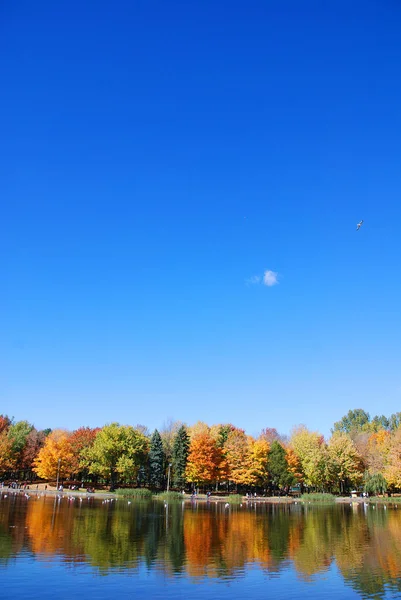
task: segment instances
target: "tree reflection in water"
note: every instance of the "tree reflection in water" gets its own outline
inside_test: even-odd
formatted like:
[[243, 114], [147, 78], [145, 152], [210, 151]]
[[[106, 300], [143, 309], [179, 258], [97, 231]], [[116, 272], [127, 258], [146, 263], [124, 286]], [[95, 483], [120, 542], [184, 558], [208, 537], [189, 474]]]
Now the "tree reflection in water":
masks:
[[308, 580], [325, 571], [335, 562], [345, 582], [367, 597], [381, 597], [385, 591], [401, 591], [401, 511], [392, 508], [339, 505], [328, 507], [306, 507], [299, 505], [245, 505], [226, 509], [223, 504], [172, 503], [167, 506], [160, 502], [127, 502], [123, 500], [103, 503], [92, 498], [88, 500], [32, 496], [29, 501], [23, 496], [12, 495], [0, 501], [0, 567], [23, 551], [29, 552], [38, 560], [62, 556], [64, 561], [74, 564], [89, 564], [103, 574], [118, 570], [134, 572], [141, 566], [162, 571], [167, 576], [183, 576], [193, 578], [233, 578], [242, 576], [250, 564], [256, 565], [268, 573], [278, 573], [291, 565], [301, 579]]

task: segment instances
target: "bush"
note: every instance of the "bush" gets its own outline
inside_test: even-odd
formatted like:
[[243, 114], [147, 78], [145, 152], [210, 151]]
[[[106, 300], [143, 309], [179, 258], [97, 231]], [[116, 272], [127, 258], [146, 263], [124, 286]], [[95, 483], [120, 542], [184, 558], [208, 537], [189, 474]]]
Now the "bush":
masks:
[[159, 499], [167, 502], [168, 501], [182, 501], [183, 499], [183, 494], [179, 492], [173, 491], [166, 491], [160, 493], [156, 495], [156, 499]]
[[365, 499], [365, 501], [367, 500], [371, 503], [385, 504], [389, 503], [393, 503], [397, 504], [401, 503], [401, 498], [399, 497], [372, 497]]
[[116, 490], [116, 495], [120, 497], [124, 497], [141, 500], [149, 500], [152, 498], [152, 494], [150, 490], [146, 488], [120, 488]]
[[309, 503], [334, 503], [335, 501], [335, 496], [331, 494], [327, 493], [306, 493], [301, 495], [301, 501]]

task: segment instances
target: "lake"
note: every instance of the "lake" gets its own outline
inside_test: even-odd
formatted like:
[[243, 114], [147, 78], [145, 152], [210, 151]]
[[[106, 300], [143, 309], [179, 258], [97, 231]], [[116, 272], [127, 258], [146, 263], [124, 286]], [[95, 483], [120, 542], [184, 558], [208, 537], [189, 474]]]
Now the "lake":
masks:
[[298, 504], [286, 505], [259, 504], [252, 502], [227, 508], [222, 504], [199, 502], [171, 503], [166, 506], [159, 501], [142, 502], [122, 500], [106, 501], [92, 497], [77, 498], [6, 493], [0, 494], [0, 572], [2, 593], [17, 598], [54, 598], [58, 595], [99, 599], [117, 596], [140, 598], [209, 598], [234, 599], [299, 598], [306, 594], [308, 598], [401, 598], [401, 508], [354, 504], [341, 504], [325, 507]]

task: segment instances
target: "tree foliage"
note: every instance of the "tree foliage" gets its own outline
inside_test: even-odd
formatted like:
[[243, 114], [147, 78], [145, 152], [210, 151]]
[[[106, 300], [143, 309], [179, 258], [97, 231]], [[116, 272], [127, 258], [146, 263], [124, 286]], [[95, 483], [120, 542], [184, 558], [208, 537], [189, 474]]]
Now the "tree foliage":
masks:
[[34, 462], [33, 470], [37, 473], [39, 477], [46, 479], [55, 479], [58, 472], [61, 480], [70, 476], [71, 472], [71, 466], [73, 454], [70, 442], [70, 435], [65, 430], [54, 430], [46, 439], [44, 445], [40, 450]]
[[150, 440], [149, 459], [149, 484], [155, 488], [161, 488], [164, 482], [164, 474], [165, 456], [161, 436], [156, 428]]
[[316, 432], [310, 432], [306, 427], [302, 426], [293, 431], [290, 442], [292, 448], [300, 461], [302, 475], [305, 485], [317, 489], [323, 489], [327, 481], [327, 454], [323, 436]]
[[74, 431], [73, 431], [70, 437], [70, 442], [73, 455], [71, 462], [71, 471], [72, 475], [77, 476], [82, 473], [82, 471], [86, 472], [85, 463], [82, 459], [82, 457], [86, 450], [92, 447], [100, 428], [81, 427]]
[[183, 424], [177, 432], [174, 441], [172, 452], [172, 478], [173, 486], [179, 488], [185, 487], [186, 481], [185, 473], [187, 464], [189, 449], [189, 437], [185, 426]]
[[218, 478], [219, 468], [222, 458], [222, 452], [208, 430], [206, 430], [202, 427], [199, 431], [191, 436], [190, 445], [186, 470], [186, 477], [187, 481], [197, 484], [201, 484], [210, 483], [214, 481]]
[[271, 445], [268, 456], [267, 467], [269, 474], [270, 480], [274, 488], [287, 488], [293, 484], [295, 480], [294, 476], [290, 471], [286, 456], [286, 452], [283, 446], [276, 440], [274, 440]]
[[387, 490], [388, 485], [386, 480], [381, 473], [377, 473], [372, 475], [367, 474], [365, 478], [364, 485], [364, 491], [371, 495], [375, 495], [384, 494]]
[[229, 432], [224, 447], [224, 453], [228, 468], [228, 478], [237, 485], [249, 485], [252, 483], [251, 472], [250, 440], [242, 429], [235, 428], [235, 429]]
[[103, 427], [97, 434], [92, 446], [83, 451], [83, 463], [90, 473], [101, 476], [110, 480], [113, 486], [117, 481], [117, 477], [124, 481], [135, 481], [137, 476], [140, 465], [144, 463], [147, 458], [149, 442], [147, 438], [139, 431], [130, 426], [123, 426], [117, 423], [113, 423]]
[[343, 432], [337, 430], [332, 436], [328, 443], [327, 450], [329, 470], [330, 475], [329, 478], [333, 483], [337, 483], [340, 491], [343, 492], [351, 485], [352, 487], [356, 486], [361, 482], [363, 474], [363, 464], [360, 456], [352, 440]]
[[358, 408], [359, 409], [349, 410], [348, 413], [339, 421], [334, 423], [334, 431], [339, 431], [350, 434], [353, 431], [360, 431], [365, 429], [370, 422], [370, 416], [367, 412], [362, 409]]

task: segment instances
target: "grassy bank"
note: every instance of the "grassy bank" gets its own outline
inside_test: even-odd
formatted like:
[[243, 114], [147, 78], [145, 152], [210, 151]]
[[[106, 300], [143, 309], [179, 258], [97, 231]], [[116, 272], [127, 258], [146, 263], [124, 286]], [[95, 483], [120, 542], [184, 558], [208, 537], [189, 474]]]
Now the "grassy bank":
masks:
[[336, 499], [332, 494], [326, 493], [306, 493], [301, 496], [300, 500], [305, 503], [322, 504], [331, 504], [335, 503]]

